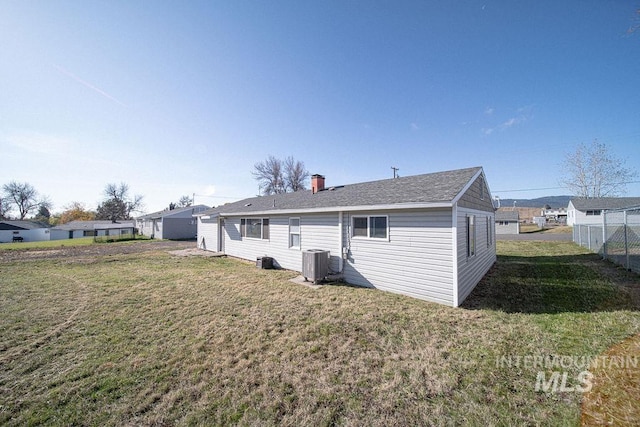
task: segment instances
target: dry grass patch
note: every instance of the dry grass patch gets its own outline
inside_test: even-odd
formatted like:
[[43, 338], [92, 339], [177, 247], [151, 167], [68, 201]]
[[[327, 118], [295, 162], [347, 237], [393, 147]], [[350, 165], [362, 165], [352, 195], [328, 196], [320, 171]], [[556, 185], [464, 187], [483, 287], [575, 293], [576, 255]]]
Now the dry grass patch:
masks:
[[[57, 260], [15, 261], [1, 265], [0, 328], [3, 332], [0, 344], [0, 424], [165, 425], [185, 424], [298, 425], [400, 425], [576, 423], [580, 413], [580, 396], [535, 393], [535, 369], [499, 369], [495, 363], [502, 355], [549, 354], [567, 351], [600, 353], [622, 337], [640, 331], [639, 316], [622, 295], [614, 294], [615, 305], [606, 311], [593, 310], [532, 313], [491, 307], [502, 286], [495, 275], [480, 286], [472, 299], [477, 305], [455, 309], [373, 290], [343, 286], [326, 286], [316, 290], [289, 282], [297, 273], [256, 269], [253, 263], [226, 258], [175, 257], [159, 252], [153, 253], [70, 258], [64, 264]], [[527, 251], [531, 242], [512, 242], [500, 249], [514, 255], [502, 257], [497, 267], [507, 275], [513, 289], [535, 286], [528, 281], [533, 271], [514, 254]], [[584, 275], [587, 286], [599, 286], [600, 275]], [[543, 270], [538, 281], [544, 287], [548, 279]], [[528, 257], [535, 257], [544, 247], [536, 247]], [[567, 248], [555, 247], [551, 252], [567, 252]]]
[[601, 362], [590, 368], [590, 372], [594, 375], [593, 388], [584, 396], [582, 404], [582, 426], [609, 425], [620, 425], [631, 426], [640, 424], [640, 405], [638, 404], [640, 396], [640, 333], [614, 346], [602, 355]]

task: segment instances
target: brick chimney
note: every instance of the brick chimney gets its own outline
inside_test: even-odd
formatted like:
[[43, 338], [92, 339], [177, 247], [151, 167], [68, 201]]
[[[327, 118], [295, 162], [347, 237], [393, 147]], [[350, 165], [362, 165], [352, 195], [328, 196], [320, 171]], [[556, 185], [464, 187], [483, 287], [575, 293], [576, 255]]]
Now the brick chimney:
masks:
[[317, 174], [313, 174], [311, 178], [311, 184], [312, 194], [314, 194], [325, 189], [325, 177], [321, 175]]

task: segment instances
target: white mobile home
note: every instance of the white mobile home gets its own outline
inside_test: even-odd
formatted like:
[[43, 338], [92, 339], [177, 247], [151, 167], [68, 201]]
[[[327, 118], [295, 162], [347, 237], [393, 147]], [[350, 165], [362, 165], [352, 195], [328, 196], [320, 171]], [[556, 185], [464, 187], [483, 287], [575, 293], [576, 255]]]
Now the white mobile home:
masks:
[[200, 248], [250, 260], [265, 256], [272, 258], [275, 266], [298, 271], [302, 270], [303, 252], [312, 249], [321, 249], [329, 252], [329, 270], [342, 275], [345, 281], [351, 284], [375, 288], [453, 306], [460, 305], [496, 260], [495, 243], [495, 218], [491, 195], [482, 168], [472, 168], [325, 188], [323, 175], [312, 176], [312, 189], [290, 193], [250, 198], [198, 213], [198, 244]]
[[119, 221], [115, 222], [108, 220], [95, 220], [91, 221], [74, 221], [51, 228], [51, 240], [56, 240], [71, 239], [85, 237], [93, 237], [131, 235], [135, 233], [134, 221]]
[[48, 225], [36, 221], [22, 220], [4, 220], [0, 222], [0, 243], [15, 242], [44, 241], [50, 240], [50, 229]]
[[183, 239], [195, 239], [197, 234], [197, 222], [194, 215], [210, 208], [204, 205], [196, 205], [185, 207], [165, 210], [141, 216], [135, 219], [140, 234], [157, 239], [172, 239], [176, 240]]
[[604, 197], [602, 198], [574, 198], [570, 200], [567, 210], [567, 225], [573, 226], [576, 225], [602, 225], [603, 221], [602, 213], [606, 210], [624, 209], [629, 207], [640, 206], [640, 197]]

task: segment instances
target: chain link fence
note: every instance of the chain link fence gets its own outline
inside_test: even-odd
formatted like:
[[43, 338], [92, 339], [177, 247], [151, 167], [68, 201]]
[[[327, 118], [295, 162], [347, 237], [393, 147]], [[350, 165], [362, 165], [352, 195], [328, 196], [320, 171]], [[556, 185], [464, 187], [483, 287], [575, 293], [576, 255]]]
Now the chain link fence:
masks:
[[573, 225], [573, 241], [578, 244], [628, 269], [640, 273], [640, 207], [618, 210], [604, 211], [602, 224], [596, 225]]

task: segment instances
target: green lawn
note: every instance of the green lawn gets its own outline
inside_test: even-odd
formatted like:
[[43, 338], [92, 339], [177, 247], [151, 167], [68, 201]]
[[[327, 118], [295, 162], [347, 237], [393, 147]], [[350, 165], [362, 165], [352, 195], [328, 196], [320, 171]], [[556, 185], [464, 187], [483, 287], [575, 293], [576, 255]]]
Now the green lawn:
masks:
[[66, 247], [85, 246], [94, 244], [94, 237], [82, 237], [84, 238], [69, 239], [45, 241], [28, 242], [10, 243], [4, 243], [0, 244], [0, 251], [5, 250], [15, 250], [38, 249], [47, 249], [65, 246]]
[[[522, 356], [558, 355], [595, 356], [640, 330], [640, 308], [626, 286], [639, 278], [616, 268], [571, 243], [499, 241], [499, 261], [461, 308], [452, 308], [374, 290], [334, 285], [313, 289], [288, 282], [296, 273], [255, 269], [255, 264], [228, 258], [175, 257], [164, 252], [8, 262], [0, 266], [0, 425], [98, 425], [253, 424], [270, 425], [464, 425], [573, 425], [579, 422], [582, 393], [535, 391], [537, 367], [505, 366], [499, 361]], [[579, 368], [568, 368], [569, 377], [576, 378]]]

